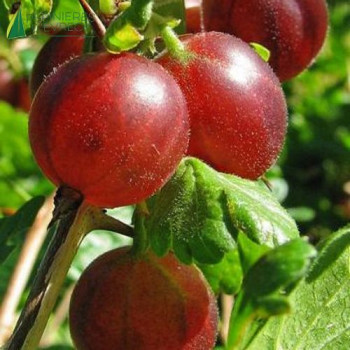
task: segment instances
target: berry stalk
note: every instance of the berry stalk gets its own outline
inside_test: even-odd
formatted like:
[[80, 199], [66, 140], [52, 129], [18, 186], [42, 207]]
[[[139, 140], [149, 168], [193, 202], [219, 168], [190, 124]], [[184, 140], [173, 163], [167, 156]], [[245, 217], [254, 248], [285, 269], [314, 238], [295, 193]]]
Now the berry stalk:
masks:
[[166, 26], [162, 29], [161, 33], [162, 39], [163, 39], [167, 49], [172, 57], [180, 59], [185, 55], [185, 49], [183, 44], [173, 29], [169, 26]]
[[91, 7], [86, 0], [79, 0], [79, 1], [87, 16], [96, 34], [101, 40], [105, 37], [106, 29], [103, 23]]

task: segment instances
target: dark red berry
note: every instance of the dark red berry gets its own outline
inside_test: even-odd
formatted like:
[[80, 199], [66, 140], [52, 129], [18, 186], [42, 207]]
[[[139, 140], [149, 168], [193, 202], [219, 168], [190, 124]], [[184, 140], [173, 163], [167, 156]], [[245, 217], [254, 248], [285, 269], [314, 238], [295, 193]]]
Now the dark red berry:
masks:
[[181, 87], [186, 97], [188, 104], [191, 128], [191, 136], [188, 154], [198, 157], [212, 165], [217, 170], [238, 175], [245, 178], [255, 179], [264, 173], [276, 160], [281, 150], [284, 140], [287, 122], [287, 116], [286, 105], [283, 93], [277, 78], [268, 65], [245, 42], [226, 34], [213, 32], [192, 35], [184, 42], [186, 53], [182, 58], [175, 59], [167, 53], [160, 56], [157, 61], [172, 73]]
[[108, 349], [143, 350], [212, 350], [215, 342], [218, 318], [215, 298], [209, 288], [200, 271], [195, 267], [181, 264], [172, 253], [163, 258], [159, 258], [149, 253], [136, 257], [129, 252], [129, 248], [122, 248], [108, 252], [97, 259], [84, 271], [73, 293], [70, 306], [70, 326], [71, 334], [77, 350], [104, 350]]
[[100, 53], [78, 57], [59, 67], [56, 72], [48, 77], [39, 89], [33, 102], [30, 115], [29, 128], [30, 141], [36, 160], [48, 178], [58, 185], [65, 185], [81, 192], [89, 203], [102, 207], [115, 207], [139, 202], [150, 196], [164, 184], [174, 171], [187, 148], [189, 129], [186, 102], [180, 89], [173, 78], [156, 63], [130, 53], [115, 55]]
[[297, 75], [310, 65], [320, 50], [325, 40], [328, 24], [327, 6], [325, 0], [223, 0], [219, 2], [215, 0], [203, 0], [203, 8], [205, 29], [209, 31], [213, 30], [226, 32], [234, 35], [248, 42], [257, 42], [270, 50], [271, 57], [269, 62], [281, 81], [290, 79]]
[[82, 54], [84, 43], [84, 31], [79, 27], [68, 31], [62, 31], [56, 34], [48, 40], [39, 53], [35, 61], [32, 72], [30, 82], [30, 88], [31, 96], [34, 97], [37, 90], [45, 79], [53, 70], [67, 61]]

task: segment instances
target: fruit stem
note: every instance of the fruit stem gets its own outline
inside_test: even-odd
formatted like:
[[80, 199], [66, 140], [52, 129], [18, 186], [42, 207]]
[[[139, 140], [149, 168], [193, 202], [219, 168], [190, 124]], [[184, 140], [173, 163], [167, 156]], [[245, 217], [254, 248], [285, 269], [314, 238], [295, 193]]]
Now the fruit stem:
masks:
[[167, 49], [172, 57], [181, 59], [184, 57], [185, 53], [185, 48], [183, 44], [173, 29], [169, 26], [165, 26], [161, 31], [161, 35], [167, 48]]
[[79, 1], [85, 12], [96, 34], [101, 40], [102, 41], [105, 35], [106, 31], [106, 29], [103, 23], [91, 7], [86, 0], [79, 0]]
[[226, 347], [227, 350], [233, 350], [238, 349], [241, 342], [247, 330], [247, 327], [254, 316], [254, 306], [248, 301], [244, 292], [241, 292], [237, 297], [231, 314], [230, 323], [227, 342]]
[[96, 209], [92, 214], [92, 216], [91, 220], [92, 220], [94, 224], [94, 228], [97, 229], [111, 231], [116, 232], [127, 237], [134, 237], [134, 229], [130, 226], [108, 215], [103, 211], [97, 208]]
[[62, 188], [57, 191], [55, 199], [54, 221], [49, 226], [53, 232], [53, 236], [41, 263], [39, 269], [32, 286], [29, 296], [23, 309], [14, 331], [5, 348], [9, 350], [33, 350], [38, 348], [38, 345], [52, 310], [54, 306], [67, 273], [80, 244], [86, 234], [94, 228], [91, 219], [91, 213], [97, 209], [82, 202], [82, 197], [69, 189]]

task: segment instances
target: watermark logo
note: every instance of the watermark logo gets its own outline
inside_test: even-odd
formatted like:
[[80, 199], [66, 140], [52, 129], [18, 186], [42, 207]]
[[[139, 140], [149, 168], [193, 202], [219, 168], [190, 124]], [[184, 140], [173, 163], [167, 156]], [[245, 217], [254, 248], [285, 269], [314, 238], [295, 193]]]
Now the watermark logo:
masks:
[[11, 39], [22, 38], [26, 37], [26, 35], [23, 21], [22, 12], [20, 8], [19, 8], [15, 16], [12, 21], [10, 29], [8, 33], [8, 38]]
[[[83, 12], [74, 12], [72, 11], [51, 13], [50, 15], [35, 16], [33, 13], [29, 14], [23, 9], [19, 8], [14, 14], [14, 16], [11, 20], [7, 35], [8, 39], [24, 38], [32, 33], [33, 33], [35, 27], [39, 26], [41, 32], [47, 33], [53, 36], [69, 36], [73, 37], [78, 36], [83, 36], [94, 37], [95, 33], [85, 33], [83, 28], [89, 21], [88, 15]], [[80, 32], [77, 28], [81, 28]]]

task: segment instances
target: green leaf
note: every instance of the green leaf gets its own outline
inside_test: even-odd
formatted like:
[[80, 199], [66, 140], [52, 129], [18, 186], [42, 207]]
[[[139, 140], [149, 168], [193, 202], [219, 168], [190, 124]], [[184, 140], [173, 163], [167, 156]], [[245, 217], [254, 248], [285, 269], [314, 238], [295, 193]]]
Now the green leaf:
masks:
[[[180, 260], [186, 263], [192, 262], [192, 258], [204, 263], [216, 263], [221, 260], [225, 253], [236, 246], [225, 222], [225, 211], [222, 205], [223, 192], [215, 183], [216, 173], [210, 174], [197, 173], [191, 163], [196, 161], [189, 159], [182, 163], [174, 176], [158, 195], [149, 202], [149, 208], [151, 215], [146, 218], [145, 227], [147, 228], [152, 248], [158, 255], [165, 255], [171, 246]], [[207, 179], [203, 175], [215, 176]]]
[[143, 37], [137, 30], [134, 26], [127, 22], [120, 24], [121, 24], [117, 26], [112, 24], [107, 31], [104, 40], [104, 42], [109, 51], [115, 52], [126, 51], [136, 47], [141, 41]]
[[5, 3], [3, 0], [0, 0], [0, 34], [5, 33], [6, 33], [9, 22], [8, 17], [8, 8], [6, 8]]
[[99, 0], [99, 8], [102, 14], [103, 13], [105, 15], [112, 15], [116, 14], [117, 10], [116, 0]]
[[130, 6], [125, 9], [108, 27], [106, 33], [104, 40], [104, 44], [109, 51], [117, 53], [122, 51], [126, 51], [134, 48], [142, 42], [141, 51], [147, 52], [149, 49], [152, 53], [154, 50], [154, 42], [160, 31], [152, 17], [164, 18], [165, 22], [170, 23], [171, 26], [175, 26], [179, 34], [185, 32], [185, 26], [184, 19], [185, 15], [184, 0], [155, 0], [152, 7], [152, 1], [143, 0], [138, 2], [131, 2]]
[[237, 249], [233, 249], [224, 255], [224, 258], [217, 264], [199, 264], [197, 265], [202, 271], [210, 285], [214, 293], [218, 294], [222, 292], [228, 294], [236, 294], [240, 289], [243, 277], [238, 251]]
[[133, 2], [118, 16], [112, 22], [107, 29], [104, 39], [104, 43], [108, 51], [117, 53], [123, 51], [127, 51], [136, 47], [144, 38], [140, 31], [144, 30], [150, 19], [152, 14], [152, 1], [147, 0], [137, 2]]
[[32, 199], [21, 207], [13, 216], [7, 217], [0, 219], [0, 264], [6, 260], [6, 259], [16, 247], [19, 244], [23, 241], [24, 235], [32, 225], [39, 210], [43, 204], [45, 199], [44, 197], [37, 197]]
[[290, 301], [286, 296], [290, 290], [300, 279], [306, 275], [312, 258], [316, 255], [316, 251], [314, 247], [308, 244], [305, 240], [298, 238], [271, 250], [264, 254], [248, 271], [244, 279], [241, 292], [237, 296], [232, 313], [230, 321], [230, 327], [228, 339], [228, 349], [236, 349], [242, 342], [248, 331], [257, 327], [253, 324], [255, 320], [285, 313], [290, 311]]
[[86, 24], [88, 20], [87, 19], [83, 9], [80, 5], [79, 0], [68, 0], [70, 1], [62, 0], [55, 0], [53, 6], [52, 10], [49, 16], [45, 19], [44, 27], [53, 27], [59, 29], [61, 29], [74, 26], [78, 24]]
[[186, 32], [185, 17], [186, 13], [185, 12], [185, 7], [184, 0], [155, 0], [154, 3], [154, 11], [160, 15], [165, 17], [169, 17], [173, 18], [177, 20], [181, 20], [180, 25], [176, 26], [175, 31], [179, 34], [183, 34]]
[[307, 278], [298, 285], [291, 294], [289, 299], [292, 305], [292, 314], [270, 319], [251, 342], [249, 346], [240, 348], [252, 350], [271, 349], [323, 349], [327, 350], [340, 349], [348, 349], [350, 342], [350, 301], [349, 297], [350, 281], [349, 263], [350, 259], [350, 226], [334, 234], [321, 245], [318, 257], [313, 264]]
[[164, 50], [164, 42], [158, 41], [156, 46], [157, 39], [162, 36], [162, 32], [165, 27], [169, 27], [173, 29], [179, 25], [182, 21], [169, 17], [165, 17], [161, 16], [154, 12], [153, 12], [150, 20], [144, 32], [144, 39], [139, 48], [139, 52], [142, 54], [146, 54], [149, 52], [153, 55], [160, 51]]
[[53, 5], [53, 0], [34, 0], [36, 14], [39, 19], [39, 23], [41, 23], [51, 12]]
[[269, 50], [265, 47], [260, 44], [252, 42], [250, 45], [261, 58], [266, 62], [268, 62], [270, 58], [271, 54]]
[[250, 268], [245, 278], [243, 287], [246, 293], [255, 298], [268, 295], [288, 286], [295, 282], [304, 276], [309, 266], [310, 259], [316, 256], [316, 250], [303, 239], [297, 239], [289, 242], [268, 252], [259, 259], [256, 264]]
[[244, 274], [258, 261], [260, 257], [270, 250], [270, 248], [264, 245], [258, 244], [250, 240], [245, 234], [240, 232], [238, 236], [238, 249], [240, 257], [241, 264]]
[[146, 219], [145, 227], [147, 228], [151, 246], [158, 255], [165, 255], [169, 249], [173, 249], [180, 260], [188, 264], [194, 259], [199, 262], [213, 264], [221, 260], [226, 252], [230, 251], [236, 246], [235, 241], [239, 231], [243, 232], [254, 242], [271, 247], [277, 246], [298, 236], [298, 231], [295, 223], [263, 184], [239, 178], [235, 176], [219, 173], [195, 158], [188, 158], [183, 160], [174, 176], [160, 192], [148, 202], [150, 214]]
[[258, 298], [255, 303], [260, 317], [265, 318], [276, 315], [280, 315], [282, 314], [289, 313], [291, 309], [291, 307], [287, 297], [282, 296], [278, 295], [271, 295], [260, 298]]

